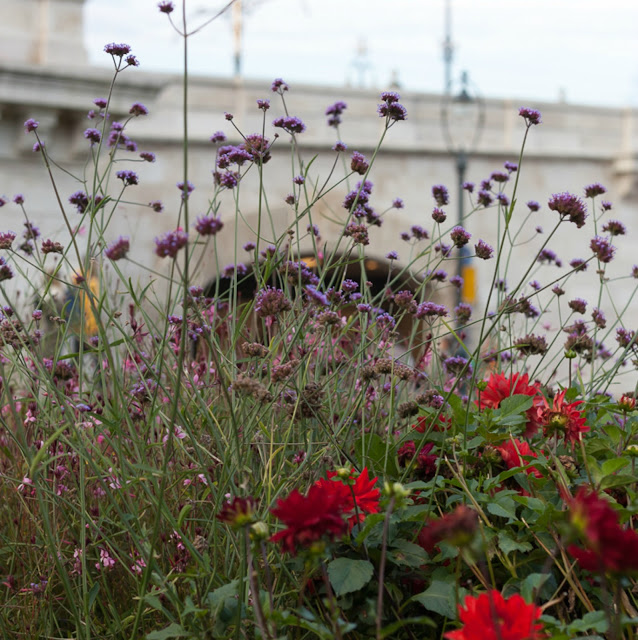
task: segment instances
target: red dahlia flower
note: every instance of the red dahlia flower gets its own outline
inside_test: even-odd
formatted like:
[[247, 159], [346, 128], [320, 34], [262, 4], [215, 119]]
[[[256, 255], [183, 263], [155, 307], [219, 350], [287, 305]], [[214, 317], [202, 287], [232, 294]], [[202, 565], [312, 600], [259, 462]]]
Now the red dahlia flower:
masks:
[[376, 486], [377, 478], [369, 479], [369, 474], [366, 466], [357, 476], [353, 469], [349, 478], [353, 483], [346, 483], [339, 478], [337, 472], [327, 472], [328, 479], [320, 479], [315, 485], [326, 491], [338, 494], [344, 506], [343, 512], [346, 516], [351, 528], [357, 521], [357, 516], [359, 523], [363, 521], [366, 513], [377, 513], [379, 509], [380, 491]]
[[570, 521], [579, 532], [584, 541], [582, 545], [585, 549], [573, 544], [567, 547], [568, 552], [575, 558], [584, 569], [597, 573], [613, 572], [618, 573], [638, 571], [638, 534], [633, 530], [620, 526], [617, 512], [603, 499], [594, 492], [581, 487], [574, 499], [568, 499], [570, 514]]
[[[529, 463], [523, 460], [521, 456], [530, 456], [536, 458], [537, 454], [531, 450], [530, 446], [527, 442], [523, 441], [522, 442], [515, 438], [505, 441], [501, 446], [495, 448], [499, 451], [508, 469], [524, 466]], [[529, 474], [533, 474], [539, 478], [543, 477], [541, 472], [534, 467], [530, 467], [525, 471]]]
[[501, 373], [499, 374], [491, 374], [486, 387], [480, 395], [479, 409], [489, 408], [497, 409], [503, 400], [513, 395], [524, 395], [535, 398], [534, 404], [527, 412], [527, 423], [525, 433], [525, 437], [530, 437], [537, 431], [538, 427], [536, 419], [537, 410], [542, 402], [542, 397], [539, 383], [529, 384], [529, 375], [526, 373], [522, 375], [515, 373], [508, 377]]
[[465, 608], [459, 605], [459, 616], [464, 625], [462, 629], [446, 633], [444, 637], [450, 640], [539, 640], [546, 637], [542, 632], [542, 623], [535, 622], [541, 615], [541, 608], [533, 604], [527, 604], [518, 593], [505, 600], [499, 591], [492, 590], [477, 597], [469, 596], [465, 597]]
[[502, 400], [513, 395], [526, 395], [532, 397], [540, 393], [540, 386], [537, 382], [529, 386], [529, 376], [526, 372], [522, 377], [519, 373], [515, 373], [508, 378], [502, 374], [491, 374], [485, 390], [481, 392], [479, 407], [480, 409], [489, 408], [495, 409], [499, 407]]
[[286, 499], [279, 499], [276, 506], [270, 511], [288, 527], [271, 537], [271, 541], [276, 542], [281, 541], [283, 549], [295, 555], [299, 547], [307, 548], [324, 536], [332, 539], [343, 534], [347, 527], [342, 516], [348, 507], [341, 492], [329, 490], [316, 484], [310, 488], [307, 496], [303, 496], [296, 488]]
[[570, 442], [574, 444], [580, 440], [581, 434], [590, 431], [590, 427], [585, 425], [585, 418], [577, 407], [584, 403], [581, 400], [570, 403], [565, 402], [564, 396], [567, 390], [563, 390], [554, 397], [552, 406], [543, 398], [544, 406], [537, 408], [536, 418], [537, 422], [542, 426], [545, 434], [548, 438], [554, 435], [564, 434], [565, 442]]
[[465, 505], [460, 504], [451, 512], [446, 514], [440, 518], [426, 522], [417, 537], [417, 543], [430, 554], [441, 540], [446, 540], [456, 546], [463, 547], [470, 543], [478, 526], [478, 513]]

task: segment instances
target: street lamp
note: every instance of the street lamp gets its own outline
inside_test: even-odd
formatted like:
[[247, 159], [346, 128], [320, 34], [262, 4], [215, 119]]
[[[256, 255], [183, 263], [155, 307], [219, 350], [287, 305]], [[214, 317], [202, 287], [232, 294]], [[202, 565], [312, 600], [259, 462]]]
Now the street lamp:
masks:
[[[457, 178], [457, 199], [458, 203], [457, 224], [462, 226], [464, 215], [464, 200], [463, 185], [466, 179], [466, 174], [469, 157], [477, 148], [484, 125], [485, 115], [485, 104], [475, 90], [471, 89], [467, 72], [461, 74], [459, 94], [453, 95], [451, 90], [444, 96], [441, 112], [441, 123], [447, 150], [455, 159]], [[473, 301], [474, 293], [474, 274], [468, 258], [469, 251], [464, 246], [457, 264], [457, 275], [464, 278], [464, 287], [457, 290], [457, 304], [463, 301]]]

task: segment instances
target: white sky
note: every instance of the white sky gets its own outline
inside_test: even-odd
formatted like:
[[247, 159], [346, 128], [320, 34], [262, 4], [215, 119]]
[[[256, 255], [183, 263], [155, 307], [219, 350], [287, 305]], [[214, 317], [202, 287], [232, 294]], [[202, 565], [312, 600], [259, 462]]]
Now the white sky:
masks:
[[[638, 0], [452, 0], [452, 38], [455, 45], [454, 76], [467, 69], [472, 81], [483, 96], [555, 101], [562, 91], [569, 102], [617, 106], [638, 105]], [[301, 82], [341, 85], [358, 79], [352, 64], [360, 41], [366, 41], [372, 80], [367, 85], [382, 89], [387, 88], [395, 69], [401, 86], [407, 89], [440, 92], [444, 82], [442, 44], [444, 37], [444, 0], [245, 0], [243, 70], [246, 77], [264, 79], [266, 87], [274, 77], [283, 77], [288, 83]], [[179, 72], [182, 58], [180, 38], [172, 31], [166, 16], [157, 10], [157, 0], [85, 0], [86, 45], [91, 60], [97, 64], [111, 65], [110, 58], [101, 51], [108, 41], [128, 42], [146, 70]], [[190, 39], [191, 71], [208, 75], [231, 76], [233, 67], [233, 42], [230, 12]], [[186, 0], [194, 27], [225, 4], [219, 0]], [[181, 0], [174, 0], [178, 8], [172, 15], [181, 18]]]

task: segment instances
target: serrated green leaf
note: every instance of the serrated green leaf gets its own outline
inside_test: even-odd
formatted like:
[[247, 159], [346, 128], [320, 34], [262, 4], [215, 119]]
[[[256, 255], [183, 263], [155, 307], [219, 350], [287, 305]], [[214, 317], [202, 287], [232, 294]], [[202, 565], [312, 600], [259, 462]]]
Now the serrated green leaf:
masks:
[[346, 558], [337, 558], [329, 563], [327, 567], [329, 579], [336, 596], [339, 596], [357, 591], [363, 588], [371, 580], [373, 573], [373, 566], [368, 560], [362, 560]]
[[500, 531], [498, 535], [498, 544], [502, 551], [507, 555], [514, 551], [527, 552], [532, 549], [532, 545], [528, 542], [519, 542], [512, 538], [505, 531]]
[[453, 583], [445, 582], [438, 580], [434, 580], [426, 591], [413, 597], [412, 600], [418, 602], [428, 610], [451, 619], [456, 619], [456, 611], [454, 607], [455, 597], [455, 587]]
[[503, 501], [496, 502], [489, 502], [486, 507], [488, 512], [496, 516], [503, 517], [515, 520], [517, 519], [515, 508], [515, 504], [510, 498], [507, 502]]

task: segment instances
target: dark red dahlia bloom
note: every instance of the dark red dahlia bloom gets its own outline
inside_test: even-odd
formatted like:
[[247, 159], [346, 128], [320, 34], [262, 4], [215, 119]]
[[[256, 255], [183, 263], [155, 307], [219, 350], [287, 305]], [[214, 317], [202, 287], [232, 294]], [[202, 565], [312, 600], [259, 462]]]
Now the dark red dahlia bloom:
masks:
[[436, 545], [443, 540], [447, 540], [453, 544], [460, 547], [469, 544], [478, 526], [478, 513], [465, 505], [458, 505], [453, 511], [436, 520], [428, 521], [418, 534], [417, 543], [430, 554]]
[[347, 505], [341, 492], [330, 490], [316, 484], [310, 488], [307, 496], [303, 496], [296, 488], [286, 499], [279, 499], [276, 506], [270, 512], [288, 527], [271, 537], [272, 542], [281, 542], [283, 550], [295, 555], [299, 548], [307, 548], [324, 536], [333, 539], [345, 533], [347, 526], [343, 518]]
[[339, 494], [344, 506], [343, 513], [347, 517], [350, 527], [359, 522], [363, 521], [366, 513], [377, 513], [379, 510], [380, 490], [376, 487], [377, 477], [370, 479], [368, 470], [366, 466], [358, 476], [354, 470], [350, 474], [349, 478], [350, 482], [344, 482], [339, 476], [338, 472], [327, 472], [328, 479], [321, 478], [316, 484], [323, 490]]
[[582, 434], [590, 431], [590, 427], [585, 424], [586, 419], [578, 408], [584, 402], [580, 400], [570, 403], [565, 402], [564, 396], [567, 390], [563, 390], [555, 396], [551, 408], [546, 399], [543, 398], [544, 406], [537, 408], [537, 421], [543, 428], [545, 434], [548, 438], [554, 435], [564, 434], [565, 443], [570, 442], [573, 444], [579, 441]]
[[459, 616], [464, 625], [462, 629], [446, 633], [444, 637], [450, 640], [538, 640], [547, 637], [542, 631], [543, 625], [537, 622], [542, 613], [540, 607], [533, 604], [527, 604], [520, 594], [515, 594], [506, 599], [496, 590], [476, 596], [465, 596], [465, 608], [459, 605]]
[[638, 534], [633, 530], [620, 526], [617, 513], [606, 500], [599, 497], [595, 492], [581, 487], [575, 497], [568, 499], [570, 521], [574, 526], [583, 542], [581, 546], [574, 544], [568, 546], [567, 551], [578, 560], [579, 564], [585, 569], [595, 573], [626, 573], [638, 571]]

